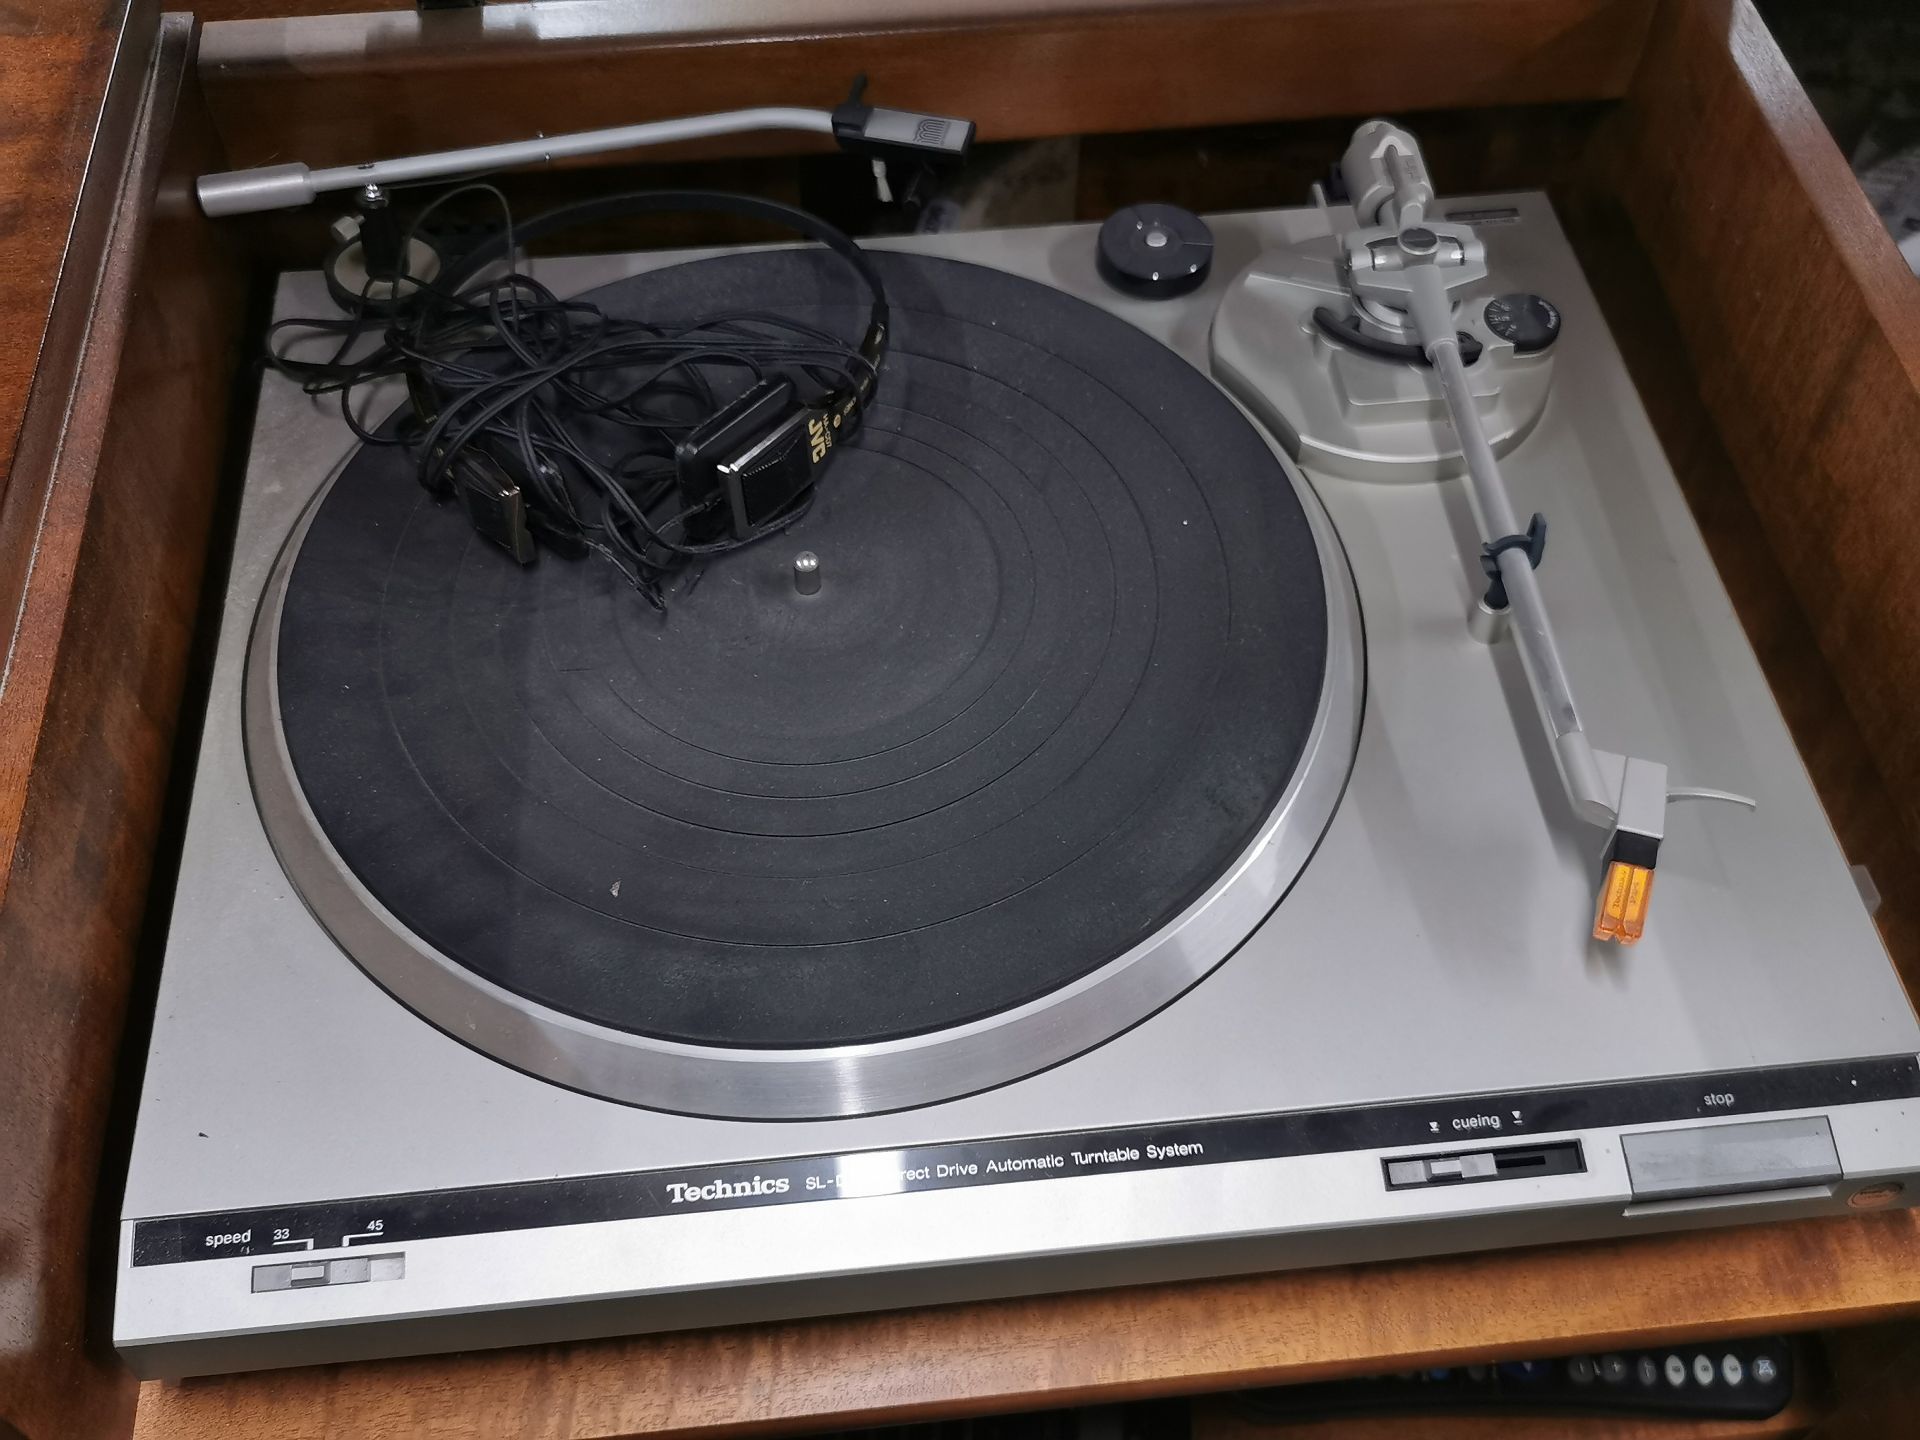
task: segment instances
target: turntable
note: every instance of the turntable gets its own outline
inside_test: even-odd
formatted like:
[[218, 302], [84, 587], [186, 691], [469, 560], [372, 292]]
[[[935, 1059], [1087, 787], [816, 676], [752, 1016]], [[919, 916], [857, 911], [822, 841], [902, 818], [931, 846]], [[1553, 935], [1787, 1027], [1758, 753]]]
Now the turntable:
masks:
[[[1343, 166], [1353, 202], [1191, 221], [1136, 209], [1119, 244], [1082, 225], [877, 243], [894, 326], [882, 390], [809, 512], [781, 536], [713, 560], [656, 615], [606, 566], [545, 561], [524, 571], [412, 484], [396, 449], [357, 445], [339, 414], [270, 376], [261, 397], [122, 1220], [115, 1342], [141, 1374], [169, 1376], [1505, 1246], [1907, 1203], [1920, 1176], [1920, 1030], [1552, 209], [1537, 193], [1437, 201], [1405, 132], [1364, 126]], [[865, 303], [852, 276], [815, 248], [539, 262], [538, 275], [615, 313], [689, 317], [724, 300], [850, 330]], [[313, 313], [325, 285], [303, 274], [282, 283], [278, 313]], [[1175, 283], [1159, 283], [1150, 251], [1205, 246]]]

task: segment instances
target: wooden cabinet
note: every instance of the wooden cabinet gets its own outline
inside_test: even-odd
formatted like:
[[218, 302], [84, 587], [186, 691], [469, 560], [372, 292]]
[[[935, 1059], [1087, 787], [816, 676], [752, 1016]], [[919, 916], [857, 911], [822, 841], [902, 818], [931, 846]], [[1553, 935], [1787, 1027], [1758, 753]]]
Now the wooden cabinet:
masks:
[[126, 1436], [617, 1435], [860, 1424], [1237, 1387], [1427, 1364], [1779, 1329], [1823, 1331], [1835, 1384], [1790, 1419], [1831, 1438], [1900, 1434], [1920, 1308], [1920, 1222], [1907, 1212], [1859, 1218], [202, 1381], [137, 1389], [105, 1348], [116, 1175], [139, 1068], [212, 592], [266, 278], [310, 242], [282, 225], [206, 222], [187, 189], [198, 171], [295, 155], [314, 164], [688, 112], [756, 96], [830, 104], [860, 69], [894, 102], [976, 117], [984, 140], [1083, 134], [1080, 207], [1090, 216], [1153, 189], [1201, 208], [1291, 203], [1351, 117], [1388, 110], [1414, 121], [1449, 188], [1551, 187], [1847, 848], [1885, 892], [1882, 927], [1910, 983], [1920, 975], [1920, 299], [1916, 286], [1746, 0], [1276, 0], [1272, 3], [934, 1], [510, 5], [422, 18], [405, 6], [287, 20], [283, 11], [347, 9], [315, 0], [207, 0], [202, 24], [139, 4], [55, 0], [0, 13], [5, 326], [0, 326], [0, 413], [11, 467], [0, 500], [0, 590], [9, 628], [0, 699], [0, 1421], [33, 1440]]

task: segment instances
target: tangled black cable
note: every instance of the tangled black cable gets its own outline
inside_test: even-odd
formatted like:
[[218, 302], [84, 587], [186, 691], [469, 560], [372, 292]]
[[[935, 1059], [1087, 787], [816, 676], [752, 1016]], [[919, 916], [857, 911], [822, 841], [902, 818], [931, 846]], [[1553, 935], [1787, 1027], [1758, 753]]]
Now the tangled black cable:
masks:
[[[517, 228], [505, 196], [491, 184], [469, 184], [443, 194], [416, 214], [399, 242], [404, 257], [437, 211], [458, 196], [483, 192], [499, 205], [501, 225], [443, 265], [432, 279], [401, 275], [412, 287], [401, 302], [383, 306], [366, 298], [345, 316], [284, 319], [269, 329], [268, 361], [313, 394], [337, 394], [348, 425], [367, 444], [404, 446], [411, 452], [420, 484], [444, 499], [463, 485], [523, 504], [527, 531], [563, 556], [599, 553], [658, 609], [665, 610], [667, 581], [694, 561], [743, 547], [791, 526], [811, 506], [812, 485], [746, 533], [726, 527], [722, 495], [687, 502], [678, 481], [675, 445], [757, 381], [783, 377], [816, 394], [868, 398], [877, 380], [887, 312], [878, 276], [854, 243], [808, 213], [745, 196], [652, 191], [552, 211]], [[861, 344], [782, 315], [746, 309], [673, 325], [610, 317], [588, 301], [560, 298], [514, 263], [528, 237], [610, 215], [676, 209], [715, 209], [782, 222], [824, 241], [852, 261], [875, 296], [874, 318]], [[390, 434], [368, 429], [357, 412], [356, 391], [390, 377], [405, 378], [413, 405]], [[338, 337], [331, 354], [320, 360], [294, 359], [288, 349], [312, 337]]]

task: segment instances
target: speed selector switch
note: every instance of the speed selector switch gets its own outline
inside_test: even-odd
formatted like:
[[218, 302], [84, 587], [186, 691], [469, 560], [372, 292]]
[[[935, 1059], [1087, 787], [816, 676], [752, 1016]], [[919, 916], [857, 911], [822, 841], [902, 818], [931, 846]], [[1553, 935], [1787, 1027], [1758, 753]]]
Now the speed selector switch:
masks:
[[254, 1266], [251, 1273], [251, 1288], [254, 1293], [333, 1286], [402, 1279], [405, 1273], [405, 1256], [401, 1253], [384, 1254], [294, 1261]]

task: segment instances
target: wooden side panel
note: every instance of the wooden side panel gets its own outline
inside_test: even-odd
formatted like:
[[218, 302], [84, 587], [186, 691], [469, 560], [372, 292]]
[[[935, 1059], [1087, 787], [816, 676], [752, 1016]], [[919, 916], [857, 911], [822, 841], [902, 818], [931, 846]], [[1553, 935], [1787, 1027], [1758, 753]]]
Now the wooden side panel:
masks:
[[0, 495], [4, 492], [16, 437], [33, 380], [64, 251], [128, 5], [127, 0], [0, 0], [0, 255], [6, 258], [0, 278]]
[[[16, 800], [20, 818], [0, 914], [0, 1418], [28, 1440], [90, 1440], [127, 1433], [135, 1390], [104, 1340], [110, 1255], [90, 1253], [101, 1153], [134, 959], [197, 602], [241, 311], [244, 270], [187, 202], [185, 179], [202, 164], [211, 137], [192, 91], [191, 20], [181, 15], [162, 24], [145, 105], [71, 393], [34, 399], [62, 405], [64, 430], [39, 510], [5, 512], [5, 526], [33, 526], [21, 622], [0, 707], [0, 747], [32, 759]], [[165, 148], [178, 112], [178, 144]]]
[[1920, 443], [1920, 291], [1748, 0], [1666, 0], [1656, 18], [1645, 60], [1619, 116], [1614, 181], [1678, 316], [1702, 391], [1793, 590], [1846, 697], [1910, 834], [1920, 835]]
[[[983, 139], [1134, 130], [1319, 115], [1618, 97], [1638, 58], [1652, 0], [1163, 0], [1122, 9], [1111, 0], [1059, 0], [1039, 13], [1015, 0], [752, 0], [724, 8], [679, 0], [662, 4], [517, 5], [426, 17], [395, 14], [288, 21], [234, 21], [209, 27], [203, 59], [210, 101], [235, 166], [296, 159], [315, 165], [632, 122], [749, 104], [834, 105], [857, 72], [869, 72], [877, 101], [975, 118]], [[761, 153], [771, 142], [756, 136], [743, 146]]]

